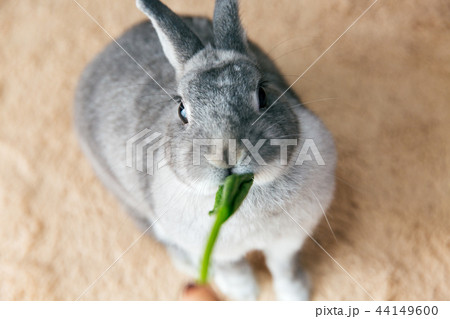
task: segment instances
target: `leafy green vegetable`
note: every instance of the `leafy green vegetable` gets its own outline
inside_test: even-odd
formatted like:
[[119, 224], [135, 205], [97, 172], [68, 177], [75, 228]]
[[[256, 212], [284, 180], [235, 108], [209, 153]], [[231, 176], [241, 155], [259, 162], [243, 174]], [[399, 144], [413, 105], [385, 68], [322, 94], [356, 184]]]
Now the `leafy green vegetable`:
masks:
[[224, 184], [220, 186], [216, 194], [214, 207], [212, 211], [208, 212], [210, 216], [215, 215], [216, 219], [207, 242], [205, 250], [201, 264], [199, 282], [201, 284], [206, 284], [208, 277], [208, 270], [211, 254], [218, 236], [221, 226], [233, 213], [237, 211], [240, 206], [247, 195], [253, 182], [253, 174], [238, 175], [234, 174], [227, 177]]
[[223, 189], [224, 185], [220, 185], [218, 191], [216, 193], [214, 208], [209, 213], [209, 215], [213, 215], [216, 211], [220, 204], [222, 196]]

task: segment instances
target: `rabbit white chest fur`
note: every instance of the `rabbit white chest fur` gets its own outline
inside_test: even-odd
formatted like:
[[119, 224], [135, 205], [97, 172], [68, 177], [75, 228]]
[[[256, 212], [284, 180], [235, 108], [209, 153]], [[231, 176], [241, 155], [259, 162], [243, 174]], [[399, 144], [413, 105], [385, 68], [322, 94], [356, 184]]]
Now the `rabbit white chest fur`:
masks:
[[[138, 6], [153, 22], [140, 24], [127, 32], [116, 42], [108, 46], [84, 71], [77, 91], [75, 105], [75, 124], [82, 147], [99, 177], [144, 229], [149, 229], [157, 239], [164, 243], [176, 263], [195, 273], [213, 220], [208, 214], [214, 204], [214, 193], [228, 174], [253, 172], [255, 176], [254, 185], [239, 210], [223, 226], [213, 254], [212, 277], [224, 294], [234, 299], [253, 299], [257, 297], [257, 285], [244, 255], [251, 250], [262, 250], [274, 280], [275, 289], [280, 299], [307, 299], [309, 290], [306, 275], [298, 266], [297, 254], [304, 241], [312, 232], [332, 199], [336, 156], [332, 137], [317, 117], [303, 106], [294, 92], [290, 91], [274, 65], [264, 53], [246, 39], [239, 22], [237, 2], [233, 0], [217, 0], [213, 23], [203, 18], [179, 18], [158, 0], [137, 1]], [[169, 148], [171, 155], [166, 165], [156, 170], [150, 175], [127, 166], [127, 141], [146, 129], [166, 137], [168, 142], [154, 154], [162, 155]], [[234, 145], [237, 156], [233, 164], [223, 159], [204, 160], [205, 150], [197, 149], [203, 161], [194, 164], [195, 148], [193, 140], [216, 139], [227, 141], [223, 154], [229, 158]], [[297, 162], [306, 141], [313, 141], [321, 162], [311, 153], [306, 161]], [[146, 163], [150, 155], [143, 152], [135, 163]], [[283, 153], [279, 142], [290, 140]]]

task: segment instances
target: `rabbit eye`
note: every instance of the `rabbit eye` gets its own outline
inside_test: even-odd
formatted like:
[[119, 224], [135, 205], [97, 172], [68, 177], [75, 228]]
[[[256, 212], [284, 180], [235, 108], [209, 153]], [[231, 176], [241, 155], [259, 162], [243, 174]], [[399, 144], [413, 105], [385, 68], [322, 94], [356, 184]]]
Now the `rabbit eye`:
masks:
[[186, 110], [182, 102], [180, 102], [178, 109], [178, 114], [181, 120], [184, 124], [187, 124], [188, 122]]
[[266, 93], [264, 89], [265, 88], [259, 87], [258, 92], [258, 94], [259, 108], [263, 108], [266, 107], [267, 101]]

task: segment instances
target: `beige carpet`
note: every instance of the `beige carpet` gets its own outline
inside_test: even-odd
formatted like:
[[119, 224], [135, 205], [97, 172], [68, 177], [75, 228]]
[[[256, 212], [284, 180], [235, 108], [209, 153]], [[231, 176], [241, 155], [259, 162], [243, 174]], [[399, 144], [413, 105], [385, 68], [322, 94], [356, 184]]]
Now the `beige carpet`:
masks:
[[[303, 261], [314, 282], [312, 298], [316, 300], [349, 300], [370, 299], [364, 289], [375, 299], [450, 299], [450, 92], [450, 6], [448, 1], [402, 1], [380, 0], [294, 86], [311, 109], [320, 115], [335, 137], [339, 155], [337, 193], [328, 216], [338, 239], [333, 238], [326, 224], [322, 223], [314, 236], [329, 254], [350, 274], [352, 278], [310, 240], [305, 247]], [[189, 278], [175, 271], [161, 245], [145, 236], [98, 280], [94, 282], [140, 234], [112, 196], [98, 182], [89, 164], [80, 152], [71, 124], [73, 91], [82, 67], [111, 40], [73, 0], [31, 1], [0, 0], [0, 300], [74, 300], [92, 283], [82, 300], [175, 300]], [[370, 5], [371, 1], [242, 0], [242, 18], [250, 37], [271, 54], [291, 83]], [[114, 37], [145, 17], [134, 7], [134, 1], [78, 1]], [[166, 0], [177, 13], [212, 15], [213, 3], [209, 0]], [[269, 276], [260, 255], [251, 258], [262, 286], [262, 299], [273, 299]]]

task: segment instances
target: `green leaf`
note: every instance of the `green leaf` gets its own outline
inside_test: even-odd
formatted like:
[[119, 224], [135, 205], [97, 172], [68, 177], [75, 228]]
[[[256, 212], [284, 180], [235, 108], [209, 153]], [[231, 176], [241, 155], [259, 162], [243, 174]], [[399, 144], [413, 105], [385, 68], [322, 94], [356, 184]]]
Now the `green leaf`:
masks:
[[241, 184], [238, 193], [237, 193], [233, 203], [233, 212], [237, 211], [240, 206], [244, 200], [247, 195], [249, 191], [251, 186], [252, 186], [253, 180], [249, 180], [251, 181], [246, 181]]
[[217, 208], [219, 207], [221, 200], [224, 186], [222, 185], [220, 185], [215, 197], [215, 202], [213, 210], [209, 211], [209, 215], [212, 215], [217, 212]]
[[221, 227], [223, 223], [231, 217], [238, 209], [247, 195], [253, 183], [253, 174], [236, 175], [234, 174], [227, 177], [223, 185], [220, 186], [216, 194], [214, 207], [212, 211], [209, 212], [209, 215], [215, 215], [216, 219], [211, 230], [211, 232], [206, 245], [205, 250], [201, 264], [199, 280], [199, 284], [206, 284], [208, 276], [208, 271], [211, 255]]

